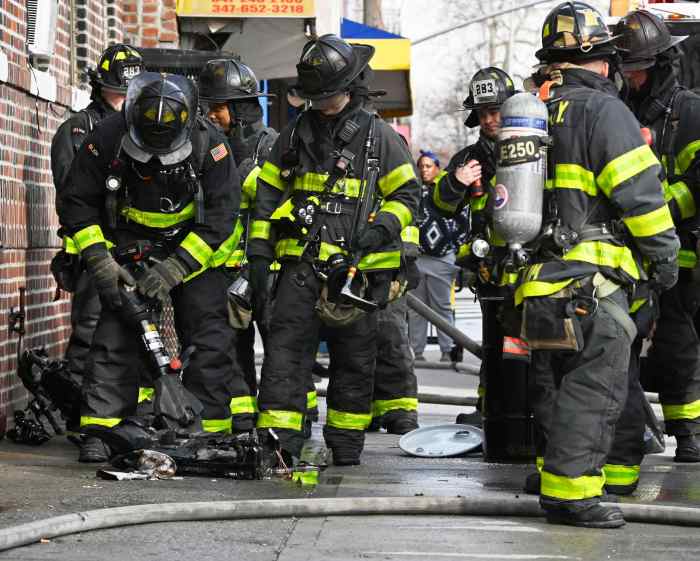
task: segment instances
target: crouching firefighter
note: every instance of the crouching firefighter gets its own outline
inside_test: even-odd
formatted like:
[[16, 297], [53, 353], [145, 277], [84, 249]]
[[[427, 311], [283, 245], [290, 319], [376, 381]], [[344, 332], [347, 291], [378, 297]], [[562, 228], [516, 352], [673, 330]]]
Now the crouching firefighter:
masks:
[[[311, 101], [311, 110], [304, 112], [282, 132], [260, 174], [248, 248], [248, 255], [253, 291], [266, 283], [271, 261], [276, 258], [283, 264], [277, 283], [260, 389], [258, 427], [275, 429], [287, 454], [298, 455], [303, 442], [302, 430], [307, 404], [308, 356], [314, 356], [321, 320], [316, 307], [341, 313], [323, 313], [330, 356], [327, 420], [323, 433], [336, 465], [358, 465], [364, 442], [364, 431], [370, 422], [376, 347], [376, 312], [354, 309], [355, 303], [368, 310], [387, 303], [390, 285], [401, 263], [400, 232], [411, 223], [420, 196], [411, 157], [401, 139], [389, 126], [362, 108], [362, 100], [351, 95], [352, 83], [368, 65], [375, 49], [367, 45], [350, 45], [336, 36], [326, 35], [305, 45], [298, 66], [298, 94]], [[345, 321], [340, 317], [344, 309], [349, 314]]]
[[[203, 404], [202, 425], [205, 431], [229, 431], [231, 427], [230, 400], [237, 385], [245, 386], [242, 376], [233, 379], [234, 335], [229, 325], [225, 297], [227, 279], [222, 270], [208, 266], [217, 260], [216, 249], [231, 235], [237, 215], [240, 198], [238, 173], [226, 139], [209, 124], [196, 117], [197, 95], [194, 85], [182, 76], [144, 72], [129, 83], [124, 111], [107, 118], [86, 138], [71, 167], [59, 216], [62, 227], [74, 239], [102, 301], [102, 309], [90, 351], [83, 388], [85, 396], [81, 414], [81, 428], [113, 426], [134, 413], [137, 401], [139, 370], [144, 371], [142, 341], [120, 312], [124, 303], [120, 291], [123, 285], [135, 286], [144, 297], [161, 301], [172, 298], [177, 333], [183, 349], [196, 347], [183, 376], [184, 386]], [[145, 243], [160, 250], [160, 259], [135, 280], [121, 264], [132, 256], [127, 248]]]
[[679, 242], [660, 186], [658, 161], [639, 133], [639, 124], [621, 100], [609, 76], [616, 61], [616, 47], [600, 13], [583, 2], [564, 2], [552, 10], [544, 21], [541, 48], [536, 54], [543, 66], [535, 78], [542, 99], [548, 103], [551, 146], [548, 153], [548, 188], [544, 202], [543, 233], [530, 256], [531, 263], [522, 275], [514, 300], [523, 310], [522, 333], [533, 352], [531, 371], [534, 378], [553, 379], [557, 390], [548, 423], [548, 439], [541, 474], [541, 503], [551, 523], [614, 529], [625, 524], [620, 508], [600, 504], [605, 479], [603, 468], [610, 451], [615, 426], [627, 398], [630, 347], [638, 332], [629, 314], [628, 299], [632, 286], [646, 275], [638, 263], [649, 261], [648, 276], [653, 289], [662, 291], [675, 284], [678, 272], [677, 257]]
[[257, 188], [257, 177], [278, 136], [275, 130], [264, 125], [259, 97], [267, 95], [259, 92], [257, 78], [249, 67], [232, 59], [216, 59], [208, 62], [200, 74], [199, 87], [201, 105], [209, 120], [220, 127], [227, 136], [242, 182], [240, 214], [231, 238], [224, 243], [232, 249], [223, 264], [233, 281], [229, 293], [229, 301], [231, 309], [231, 323], [236, 329], [236, 352], [237, 364], [244, 374], [251, 395], [233, 395], [231, 401], [234, 430], [243, 430], [251, 428], [240, 424], [241, 417], [248, 419], [256, 410], [255, 328], [252, 321], [254, 317], [264, 343], [267, 337], [268, 294], [267, 285], [261, 293], [251, 294], [245, 251], [250, 230], [251, 214]]

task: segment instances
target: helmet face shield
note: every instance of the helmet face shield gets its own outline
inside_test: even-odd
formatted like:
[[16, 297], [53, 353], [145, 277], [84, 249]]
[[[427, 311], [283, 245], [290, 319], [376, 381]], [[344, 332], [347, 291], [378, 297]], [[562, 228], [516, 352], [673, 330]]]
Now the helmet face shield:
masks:
[[139, 150], [149, 154], [162, 156], [175, 153], [189, 143], [191, 131], [196, 117], [197, 97], [195, 86], [184, 76], [148, 72], [138, 75], [129, 85], [124, 106], [129, 139]]

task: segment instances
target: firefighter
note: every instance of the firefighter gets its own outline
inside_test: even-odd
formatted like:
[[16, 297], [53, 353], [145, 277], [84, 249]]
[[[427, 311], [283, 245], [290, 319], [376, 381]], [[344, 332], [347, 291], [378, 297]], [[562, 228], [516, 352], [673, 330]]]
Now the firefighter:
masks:
[[654, 151], [664, 167], [664, 193], [681, 241], [679, 282], [671, 289], [660, 295], [660, 314], [644, 368], [660, 395], [666, 432], [676, 438], [675, 462], [700, 462], [700, 357], [700, 340], [693, 321], [700, 308], [697, 267], [698, 219], [695, 200], [700, 186], [700, 134], [695, 123], [700, 113], [700, 96], [680, 86], [675, 63], [681, 54], [678, 44], [687, 37], [672, 37], [664, 21], [647, 11], [639, 10], [630, 13], [618, 22], [615, 32], [620, 38], [618, 44], [622, 51], [622, 69], [629, 87], [627, 102], [643, 127], [651, 129]]
[[[73, 159], [85, 138], [103, 118], [121, 110], [129, 80], [144, 70], [140, 53], [128, 45], [118, 44], [108, 48], [102, 53], [96, 69], [89, 71], [92, 101], [86, 108], [67, 119], [58, 129], [52, 141], [51, 152], [51, 163], [56, 194], [56, 208], [60, 208], [63, 189]], [[82, 378], [86, 359], [100, 312], [100, 303], [98, 295], [88, 276], [83, 270], [76, 246], [70, 237], [63, 236], [63, 248], [52, 260], [52, 271], [60, 288], [73, 293], [71, 312], [71, 334], [65, 353], [68, 369], [75, 378]], [[81, 461], [106, 461], [106, 455], [97, 442], [92, 441], [92, 445], [82, 448]], [[69, 429], [77, 429], [72, 420]]]
[[[108, 117], [83, 141], [69, 172], [59, 212], [60, 224], [75, 242], [101, 300], [102, 309], [87, 361], [83, 389], [85, 397], [80, 420], [81, 426], [112, 427], [134, 412], [138, 395], [137, 379], [142, 365], [142, 341], [121, 315], [120, 284], [136, 285], [141, 295], [162, 301], [172, 298], [178, 337], [183, 349], [196, 347], [184, 372], [183, 383], [203, 404], [202, 425], [205, 431], [231, 431], [230, 397], [247, 393], [242, 375], [234, 379], [234, 331], [229, 327], [225, 296], [228, 281], [221, 269], [209, 266], [219, 261], [218, 248], [232, 233], [240, 201], [239, 175], [225, 137], [197, 115], [197, 95], [195, 86], [183, 76], [144, 72], [130, 82], [123, 112]], [[138, 240], [149, 240], [161, 259], [136, 280], [112, 257]]]
[[[266, 289], [271, 261], [276, 258], [282, 265], [277, 284], [259, 396], [258, 428], [274, 428], [287, 455], [298, 456], [303, 442], [302, 430], [307, 403], [308, 357], [314, 353], [323, 316], [330, 358], [327, 418], [323, 433], [336, 465], [359, 465], [365, 430], [370, 423], [377, 326], [376, 314], [342, 303], [339, 292], [348, 277], [348, 264], [361, 258], [354, 288], [366, 300], [387, 304], [391, 283], [400, 265], [400, 231], [411, 223], [418, 203], [418, 187], [411, 157], [399, 136], [385, 123], [362, 108], [363, 96], [351, 96], [352, 85], [367, 66], [375, 50], [369, 45], [351, 45], [331, 34], [306, 43], [298, 65], [298, 95], [311, 101], [311, 109], [304, 112], [281, 133], [259, 175], [253, 223], [247, 250], [253, 291]], [[366, 163], [379, 166], [376, 193], [379, 205], [371, 223], [355, 223], [360, 194], [368, 185]], [[322, 312], [331, 309], [338, 313]]]
[[584, 2], [564, 2], [552, 10], [545, 19], [542, 32], [542, 48], [535, 53], [542, 66], [535, 78], [542, 99], [548, 103], [552, 147], [549, 151], [547, 195], [544, 206], [543, 233], [531, 255], [531, 265], [523, 272], [514, 302], [523, 308], [523, 334], [533, 351], [532, 374], [552, 380], [557, 390], [548, 426], [548, 439], [542, 468], [540, 501], [550, 523], [613, 529], [625, 524], [621, 509], [599, 503], [605, 481], [603, 470], [613, 439], [614, 427], [627, 398], [630, 347], [638, 332], [629, 314], [628, 296], [632, 286], [646, 275], [637, 263], [647, 260], [649, 284], [660, 293], [674, 285], [678, 274], [677, 254], [680, 245], [661, 189], [658, 161], [640, 134], [638, 122], [617, 95], [614, 83], [608, 77], [616, 60], [616, 47], [600, 13]]
[[[220, 127], [227, 136], [240, 174], [242, 186], [241, 211], [231, 241], [236, 244], [224, 265], [232, 278], [247, 277], [247, 264], [245, 256], [249, 227], [251, 207], [254, 203], [257, 186], [257, 177], [278, 135], [274, 129], [264, 126], [259, 98], [267, 94], [260, 93], [257, 80], [253, 72], [248, 66], [232, 59], [217, 59], [208, 62], [199, 76], [200, 100], [209, 120]], [[252, 428], [239, 423], [240, 415], [249, 419], [256, 409], [255, 328], [249, 318], [245, 329], [242, 323], [236, 331], [236, 354], [238, 365], [243, 373], [251, 395], [232, 395], [231, 406], [235, 429], [244, 430]], [[265, 319], [266, 301], [252, 295], [253, 312], [264, 342], [267, 333]]]
[[[479, 140], [455, 154], [444, 171], [438, 176], [433, 196], [435, 207], [444, 213], [455, 214], [465, 204], [469, 206], [471, 213], [471, 227], [468, 241], [460, 246], [456, 262], [474, 275], [474, 290], [478, 295], [482, 312], [483, 353], [478, 391], [479, 398], [476, 415], [461, 418], [462, 422], [479, 423], [488, 381], [488, 374], [526, 368], [527, 354], [523, 355], [524, 343], [519, 339], [517, 329], [510, 325], [513, 321], [504, 312], [513, 308], [513, 291], [510, 287], [518, 276], [502, 270], [502, 266], [506, 253], [505, 243], [495, 232], [492, 222], [492, 208], [489, 204], [489, 188], [495, 186], [496, 170], [495, 146], [501, 123], [500, 106], [516, 92], [511, 77], [498, 67], [487, 67], [476, 72], [470, 82], [468, 95], [462, 106], [470, 112], [464, 123], [468, 128], [479, 127]], [[487, 255], [473, 255], [471, 248], [475, 240], [487, 241], [491, 249]], [[509, 321], [507, 328], [503, 322], [505, 318]]]

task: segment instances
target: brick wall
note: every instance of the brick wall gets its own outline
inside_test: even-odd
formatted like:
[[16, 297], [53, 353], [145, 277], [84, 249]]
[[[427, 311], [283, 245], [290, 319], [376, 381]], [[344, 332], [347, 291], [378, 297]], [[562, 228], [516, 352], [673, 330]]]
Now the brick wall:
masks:
[[48, 71], [56, 80], [56, 102], [50, 102], [30, 94], [31, 70], [26, 52], [26, 0], [4, 0], [0, 6], [0, 49], [8, 58], [8, 78], [0, 88], [0, 435], [3, 431], [3, 417], [22, 404], [26, 396], [15, 375], [18, 336], [7, 331], [10, 308], [19, 306], [19, 288], [26, 288], [26, 325], [25, 348], [44, 345], [54, 357], [63, 353], [69, 334], [70, 301], [65, 296], [54, 302], [55, 284], [49, 270], [49, 264], [60, 243], [55, 234], [58, 225], [54, 210], [54, 190], [50, 168], [50, 144], [56, 129], [69, 114], [74, 87], [87, 88], [80, 78], [87, 65], [94, 65], [100, 53], [108, 44], [123, 41], [139, 46], [176, 47], [178, 39], [174, 0], [74, 0], [75, 13], [71, 14], [70, 0], [59, 0], [55, 53]]

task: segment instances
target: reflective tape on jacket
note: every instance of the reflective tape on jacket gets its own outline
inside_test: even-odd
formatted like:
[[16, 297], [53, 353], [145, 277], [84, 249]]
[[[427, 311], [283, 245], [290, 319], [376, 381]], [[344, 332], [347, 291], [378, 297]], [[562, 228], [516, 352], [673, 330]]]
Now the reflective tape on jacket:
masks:
[[314, 390], [307, 392], [307, 410], [311, 410], [317, 408], [318, 406], [318, 399], [317, 392]]
[[536, 467], [539, 472], [541, 472], [543, 468], [544, 464], [544, 457], [542, 456], [536, 456]]
[[250, 232], [248, 233], [249, 239], [260, 239], [267, 240], [270, 238], [271, 224], [268, 220], [262, 220], [258, 219], [253, 221], [250, 227]]
[[103, 418], [87, 416], [81, 416], [80, 421], [80, 426], [82, 427], [90, 425], [96, 425], [111, 428], [118, 424], [123, 420], [120, 418]]
[[150, 387], [139, 387], [138, 402], [139, 403], [146, 401], [151, 401], [153, 398], [155, 392], [154, 388]]
[[685, 182], [679, 181], [669, 185], [666, 180], [662, 185], [664, 189], [664, 198], [667, 203], [672, 199], [675, 201], [679, 209], [681, 215], [681, 219], [686, 219], [695, 216], [696, 212], [696, 207], [694, 198], [690, 190]]
[[409, 181], [417, 179], [415, 173], [414, 167], [412, 163], [404, 163], [395, 168], [385, 175], [379, 178], [377, 184], [381, 193], [385, 198]]
[[361, 180], [356, 178], [340, 178], [334, 185], [330, 192], [326, 187], [326, 182], [329, 176], [329, 173], [317, 173], [307, 172], [300, 176], [294, 178], [293, 190], [302, 192], [317, 193], [327, 192], [335, 194], [343, 194], [348, 197], [355, 198], [359, 197], [361, 185]]
[[230, 433], [232, 429], [232, 421], [230, 417], [225, 419], [202, 419], [202, 428], [204, 432], [216, 433]]
[[68, 254], [75, 255], [79, 255], [80, 251], [77, 245], [73, 239], [69, 236], [63, 236], [63, 250]]
[[256, 399], [252, 396], [242, 396], [238, 397], [233, 397], [230, 401], [230, 410], [233, 415], [250, 414], [254, 414], [256, 411]]
[[397, 249], [396, 251], [378, 252], [368, 254], [362, 257], [359, 262], [358, 267], [361, 270], [369, 271], [378, 270], [399, 269], [401, 264], [401, 252]]
[[185, 250], [203, 267], [207, 266], [214, 252], [212, 248], [198, 235], [194, 232], [189, 232], [188, 234], [180, 244], [180, 247]]
[[648, 302], [648, 298], [638, 298], [640, 299], [636, 299], [630, 304], [629, 309], [629, 313], [632, 314], [636, 313], [640, 308]]
[[634, 485], [639, 479], [640, 469], [639, 465], [630, 466], [610, 464], [604, 464], [603, 471], [605, 478], [605, 484], [608, 485], [625, 486]]
[[265, 410], [259, 412], [257, 423], [257, 428], [271, 428], [286, 429], [298, 431], [302, 430], [303, 415], [299, 412], [280, 410]]
[[413, 221], [413, 217], [409, 208], [404, 204], [398, 201], [386, 201], [380, 206], [379, 213], [385, 212], [394, 215], [399, 221], [402, 229], [410, 225]]
[[432, 198], [434, 205], [439, 209], [449, 212], [454, 212], [459, 204], [459, 201], [453, 203], [448, 203], [443, 201], [440, 196], [440, 183], [447, 177], [448, 173], [445, 171], [441, 171], [434, 180], [434, 185], [433, 189]]
[[388, 400], [374, 400], [372, 404], [372, 418], [380, 417], [391, 411], [399, 410], [412, 411], [416, 411], [418, 406], [418, 398], [413, 398], [403, 397], [405, 398], [400, 398]]
[[401, 240], [404, 242], [419, 245], [420, 241], [419, 234], [419, 229], [414, 226], [406, 226], [401, 232]]
[[239, 246], [244, 229], [242, 222], [238, 220], [233, 232], [219, 247], [212, 255], [209, 261], [209, 266], [213, 268], [219, 267], [221, 265], [229, 262], [230, 258]]
[[586, 241], [578, 244], [564, 255], [563, 259], [567, 261], [581, 261], [604, 267], [623, 270], [626, 274], [635, 279], [640, 279], [639, 269], [630, 249], [624, 246], [618, 246], [601, 241]]
[[372, 416], [370, 412], [365, 414], [344, 412], [329, 408], [327, 411], [326, 425], [337, 429], [352, 430], [365, 430], [371, 422]]
[[543, 468], [541, 472], [541, 496], [551, 497], [564, 500], [579, 500], [601, 496], [605, 482], [605, 476], [582, 476], [574, 478], [552, 474]]
[[179, 212], [175, 213], [149, 212], [136, 209], [132, 207], [126, 207], [121, 210], [121, 214], [126, 220], [137, 223], [144, 226], [154, 228], [169, 228], [176, 225], [194, 218], [194, 203], [191, 202]]
[[619, 185], [649, 168], [660, 163], [649, 146], [644, 144], [616, 158], [608, 163], [597, 177], [597, 183], [601, 190], [610, 198], [613, 190]]
[[700, 399], [686, 404], [672, 404], [662, 403], [662, 409], [665, 421], [678, 420], [692, 420], [700, 418]]
[[[255, 166], [248, 174], [242, 184], [241, 189], [246, 198], [251, 201], [255, 201], [255, 198], [257, 190], [257, 178], [259, 177], [261, 170], [261, 166]], [[244, 206], [242, 201], [241, 208]]]
[[681, 249], [678, 254], [678, 263], [680, 268], [692, 269], [696, 267], [697, 261], [697, 256], [695, 252], [691, 250]]
[[281, 191], [286, 190], [286, 183], [280, 176], [281, 169], [268, 160], [264, 163], [258, 176], [258, 178], [273, 187]]
[[460, 245], [456, 256], [457, 260], [466, 258], [467, 257], [471, 255], [471, 242], [469, 242]]
[[576, 164], [556, 164], [555, 169], [554, 178], [550, 185], [552, 187], [562, 189], [575, 189], [584, 191], [588, 196], [595, 197], [598, 193], [598, 186], [597, 186], [594, 173], [580, 165]]
[[632, 235], [635, 237], [645, 237], [652, 236], [674, 227], [673, 221], [668, 206], [664, 205], [650, 212], [636, 216], [623, 217], [623, 221]]
[[675, 158], [675, 174], [680, 175], [684, 174], [688, 169], [690, 165], [695, 158], [696, 154], [700, 149], [700, 140], [696, 140], [691, 142], [683, 148]]
[[564, 279], [566, 280], [556, 282], [538, 281], [527, 281], [520, 285], [516, 290], [514, 298], [515, 305], [518, 306], [522, 303], [525, 298], [533, 297], [546, 296], [555, 293], [569, 285], [574, 279]]
[[488, 193], [486, 193], [478, 197], [472, 198], [469, 200], [469, 204], [472, 211], [480, 211], [486, 208], [488, 200]]
[[73, 234], [73, 240], [81, 252], [92, 245], [99, 243], [107, 243], [101, 228], [99, 225], [92, 225], [78, 231]]

